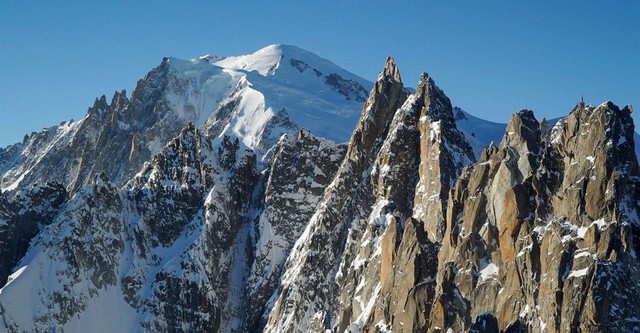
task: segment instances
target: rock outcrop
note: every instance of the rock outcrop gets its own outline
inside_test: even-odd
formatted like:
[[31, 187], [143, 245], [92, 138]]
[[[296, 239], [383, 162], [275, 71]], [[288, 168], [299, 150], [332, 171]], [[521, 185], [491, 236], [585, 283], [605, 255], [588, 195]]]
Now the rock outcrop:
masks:
[[491, 314], [500, 330], [518, 327], [528, 331], [548, 331], [553, 332], [634, 330], [639, 309], [628, 302], [639, 293], [637, 256], [638, 226], [638, 168], [633, 146], [633, 126], [628, 109], [621, 110], [608, 101], [596, 108], [579, 104], [566, 119], [561, 121], [552, 129], [536, 120], [531, 111], [520, 111], [511, 118], [500, 147], [488, 147], [478, 163], [465, 170], [456, 185], [449, 200], [446, 234], [439, 255], [436, 301], [441, 309], [432, 315], [433, 325], [458, 331], [468, 330]]
[[56, 183], [47, 183], [47, 184], [35, 186], [13, 198], [0, 194], [0, 284], [5, 284], [14, 267], [27, 252], [31, 239], [35, 236], [47, 225], [51, 223], [61, 208], [68, 199], [68, 194], [63, 185]]
[[404, 89], [396, 66], [392, 59], [388, 60], [363, 108], [361, 118], [351, 138], [345, 157], [312, 218], [291, 252], [286, 264], [281, 286], [275, 295], [276, 301], [271, 311], [265, 330], [270, 331], [293, 332], [315, 328], [319, 330], [331, 325], [339, 308], [335, 302], [338, 290], [334, 280], [338, 271], [347, 238], [356, 239], [358, 235], [351, 235], [350, 230], [363, 231], [370, 211], [375, 199], [371, 194], [370, 170], [389, 130], [392, 116], [405, 100], [408, 94]]
[[[426, 73], [421, 78], [416, 93], [410, 96], [403, 87], [398, 70], [393, 60], [389, 58], [363, 109], [362, 116], [349, 144], [347, 155], [312, 220], [293, 250], [283, 280], [283, 285], [266, 329], [276, 331], [322, 330], [332, 328], [338, 331], [375, 330], [375, 325], [387, 327], [393, 322], [392, 315], [409, 312], [405, 328], [409, 331], [428, 326], [421, 311], [425, 309], [420, 297], [434, 292], [425, 287], [426, 282], [435, 278], [436, 245], [428, 239], [426, 229], [443, 229], [445, 204], [439, 199], [447, 197], [449, 188], [463, 167], [474, 159], [472, 149], [456, 128], [449, 100]], [[425, 223], [424, 216], [431, 214], [440, 217], [432, 219]]]
[[275, 148], [273, 160], [267, 176], [262, 198], [260, 213], [255, 219], [255, 241], [249, 242], [253, 249], [253, 258], [245, 287], [246, 297], [242, 308], [239, 312], [239, 316], [246, 316], [244, 320], [245, 324], [241, 331], [259, 331], [264, 326], [272, 302], [271, 298], [279, 283], [285, 261], [293, 246], [302, 233], [322, 197], [324, 190], [329, 184], [338, 168], [338, 161], [342, 160], [346, 152], [346, 144], [338, 145], [314, 136], [306, 130], [301, 130], [296, 138], [285, 134]]

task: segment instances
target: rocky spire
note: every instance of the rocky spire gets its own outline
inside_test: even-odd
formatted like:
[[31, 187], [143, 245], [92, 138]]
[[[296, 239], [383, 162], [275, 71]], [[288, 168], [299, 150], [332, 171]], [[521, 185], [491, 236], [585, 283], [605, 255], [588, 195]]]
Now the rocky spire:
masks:
[[107, 103], [106, 97], [107, 96], [103, 95], [99, 98], [96, 98], [92, 107], [89, 108], [88, 113], [91, 114], [100, 114], [106, 111], [109, 107]]
[[[374, 232], [365, 232], [357, 245], [349, 248], [355, 257], [350, 267], [340, 272], [347, 278], [338, 281], [342, 289], [340, 300], [343, 308], [338, 321], [338, 331], [362, 325], [362, 331], [390, 330], [411, 332], [428, 330], [436, 284], [424, 282], [435, 280], [438, 267], [437, 253], [438, 241], [442, 236], [449, 188], [465, 166], [474, 159], [472, 150], [453, 120], [452, 108], [449, 100], [428, 75], [422, 74], [417, 90], [397, 112], [374, 169], [384, 171], [371, 173], [377, 187], [385, 190], [383, 198], [387, 198], [389, 202], [379, 199], [375, 207], [385, 204], [396, 208], [392, 214], [385, 215], [386, 226], [380, 237]], [[370, 311], [351, 299], [357, 299], [367, 304], [375, 304]], [[373, 209], [369, 219], [374, 221], [383, 213]], [[345, 250], [343, 265], [348, 266], [347, 255]], [[360, 262], [367, 262], [366, 267], [359, 266]], [[372, 277], [379, 276], [379, 280]]]
[[[282, 289], [275, 295], [277, 300], [269, 316], [265, 331], [275, 331], [290, 332], [325, 328], [335, 317], [338, 305], [335, 301], [339, 295], [335, 283], [340, 267], [349, 267], [354, 257], [352, 251], [344, 250], [359, 241], [367, 225], [367, 220], [376, 201], [372, 194], [371, 170], [390, 132], [391, 125], [408, 95], [401, 82], [399, 72], [392, 58], [388, 58], [380, 75], [363, 107], [360, 119], [348, 145], [347, 153], [310, 222], [288, 258], [282, 280]], [[308, 281], [305, 272], [312, 274], [317, 278]]]
[[420, 164], [419, 169], [420, 183], [417, 187], [414, 202], [414, 218], [424, 223], [429, 239], [438, 242], [442, 239], [445, 225], [444, 220], [449, 190], [454, 184], [463, 167], [475, 160], [472, 148], [463, 135], [457, 128], [454, 118], [452, 105], [449, 99], [428, 74], [422, 73], [416, 92], [414, 108], [419, 112], [419, 118], [418, 127], [420, 131]]
[[420, 81], [416, 90], [416, 98], [418, 102], [418, 105], [422, 107], [421, 116], [427, 116], [432, 122], [443, 121], [448, 124], [451, 124], [455, 129], [455, 124], [453, 114], [453, 110], [449, 99], [440, 88], [436, 85], [434, 81], [427, 73], [423, 72], [420, 77]]
[[126, 90], [119, 91], [121, 92], [115, 91], [114, 96], [113, 94], [112, 100], [110, 106], [115, 109], [120, 110], [128, 103], [129, 99], [128, 100]]
[[351, 138], [347, 155], [351, 157], [354, 161], [363, 157], [370, 161], [373, 155], [376, 150], [373, 146], [381, 144], [387, 133], [393, 115], [406, 99], [407, 94], [400, 79], [400, 74], [395, 63], [391, 57], [389, 57], [370, 94], [362, 109], [361, 117]]
[[393, 80], [401, 83], [402, 81], [400, 75], [400, 73], [394, 60], [392, 57], [387, 57], [382, 73], [382, 76], [389, 78]]

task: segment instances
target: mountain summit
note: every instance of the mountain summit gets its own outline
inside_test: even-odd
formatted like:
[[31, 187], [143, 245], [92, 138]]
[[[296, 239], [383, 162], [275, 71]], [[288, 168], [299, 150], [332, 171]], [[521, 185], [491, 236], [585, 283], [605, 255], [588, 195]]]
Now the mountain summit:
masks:
[[27, 187], [43, 180], [60, 182], [73, 191], [92, 180], [95, 172], [103, 172], [113, 181], [121, 185], [129, 179], [156, 153], [191, 122], [212, 137], [231, 135], [238, 137], [243, 146], [264, 153], [274, 145], [283, 133], [296, 134], [299, 128], [307, 128], [315, 134], [337, 142], [346, 142], [359, 115], [358, 111], [372, 84], [361, 78], [312, 53], [293, 46], [271, 45], [250, 55], [226, 58], [207, 56], [189, 60], [166, 58], [139, 82], [129, 98], [125, 92], [116, 92], [109, 103], [105, 96], [98, 98], [82, 120], [64, 123], [27, 136], [23, 142], [0, 150], [0, 187], [3, 191]]

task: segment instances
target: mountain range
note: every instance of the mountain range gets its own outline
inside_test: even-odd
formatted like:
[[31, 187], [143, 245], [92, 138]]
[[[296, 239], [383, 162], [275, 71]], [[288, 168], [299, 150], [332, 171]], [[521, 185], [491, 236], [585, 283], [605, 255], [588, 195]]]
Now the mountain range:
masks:
[[138, 82], [130, 96], [124, 91], [98, 98], [82, 120], [65, 122], [26, 136], [23, 141], [0, 150], [0, 331], [15, 332], [180, 332], [185, 331], [230, 332], [576, 332], [640, 331], [640, 309], [634, 302], [640, 295], [640, 274], [637, 254], [640, 248], [640, 173], [631, 106], [621, 108], [608, 101], [596, 106], [579, 102], [565, 118], [537, 120], [531, 110], [519, 110], [504, 124], [482, 120], [454, 106], [432, 77], [423, 72], [415, 89], [405, 86], [393, 58], [387, 59], [375, 82], [367, 81], [312, 53], [293, 46], [273, 44], [250, 55], [227, 57], [208, 55], [189, 60], [166, 58]]

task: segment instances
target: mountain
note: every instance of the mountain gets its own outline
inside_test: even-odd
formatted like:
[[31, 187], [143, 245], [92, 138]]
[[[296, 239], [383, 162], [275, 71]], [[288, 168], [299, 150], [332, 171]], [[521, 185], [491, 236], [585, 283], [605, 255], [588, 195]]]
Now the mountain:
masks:
[[[385, 231], [401, 228], [398, 223], [406, 225], [405, 237], [414, 218], [432, 220], [431, 226], [420, 225], [421, 231], [433, 237], [442, 237], [446, 199], [449, 189], [464, 166], [474, 160], [472, 149], [455, 125], [450, 101], [427, 74], [423, 74], [415, 94], [409, 94], [402, 84], [398, 70], [392, 59], [388, 59], [384, 69], [363, 109], [363, 114], [352, 136], [346, 156], [317, 210], [289, 257], [281, 288], [266, 327], [266, 331], [295, 332], [333, 327], [340, 331], [360, 331], [375, 307], [375, 300], [388, 294], [381, 283], [393, 269], [393, 258], [385, 258], [397, 243], [395, 234], [384, 239]], [[419, 260], [420, 253], [412, 253], [410, 260]], [[322, 276], [306, 272], [323, 272]]]
[[276, 143], [282, 133], [295, 134], [299, 128], [307, 128], [316, 134], [337, 142], [346, 141], [358, 117], [358, 111], [372, 83], [342, 69], [329, 61], [294, 46], [271, 45], [250, 55], [235, 57], [206, 56], [186, 61], [167, 57], [140, 81], [129, 98], [125, 91], [116, 92], [109, 103], [105, 96], [98, 98], [82, 120], [63, 123], [25, 137], [24, 142], [0, 149], [0, 188], [5, 191], [17, 188], [26, 188], [43, 180], [60, 182], [72, 191], [91, 182], [95, 173], [103, 172], [113, 181], [121, 185], [133, 177], [145, 163], [191, 122], [212, 137], [228, 134], [238, 136], [246, 148], [256, 148], [263, 154]]
[[54, 126], [0, 151], [3, 191], [0, 196], [0, 279], [6, 282], [0, 290], [0, 331], [112, 332], [117, 331], [150, 332], [206, 331], [221, 332], [364, 332], [467, 331], [471, 332], [582, 331], [632, 331], [640, 329], [640, 313], [634, 301], [639, 296], [640, 180], [630, 106], [621, 109], [609, 101], [597, 106], [580, 103], [565, 118], [538, 121], [529, 109], [516, 112], [506, 125], [484, 121], [458, 109], [427, 73], [420, 76], [416, 90], [405, 87], [394, 59], [389, 58], [375, 83], [369, 83], [302, 49], [277, 45], [240, 57], [206, 56], [187, 61], [167, 58], [141, 81], [130, 98], [118, 91], [110, 103], [99, 98], [83, 120]]
[[597, 107], [581, 104], [555, 126], [537, 121], [530, 110], [513, 114], [498, 148], [493, 145], [484, 150], [477, 163], [470, 163], [470, 147], [456, 127], [450, 102], [428, 75], [423, 76], [415, 94], [404, 93], [395, 64], [388, 62], [374, 89], [350, 143], [348, 153], [307, 228], [292, 250], [265, 330], [283, 332], [335, 330], [340, 332], [493, 331], [632, 331], [638, 328], [638, 308], [632, 304], [639, 290], [637, 256], [640, 226], [637, 159], [633, 145], [633, 125], [628, 108], [621, 109], [609, 102]]

